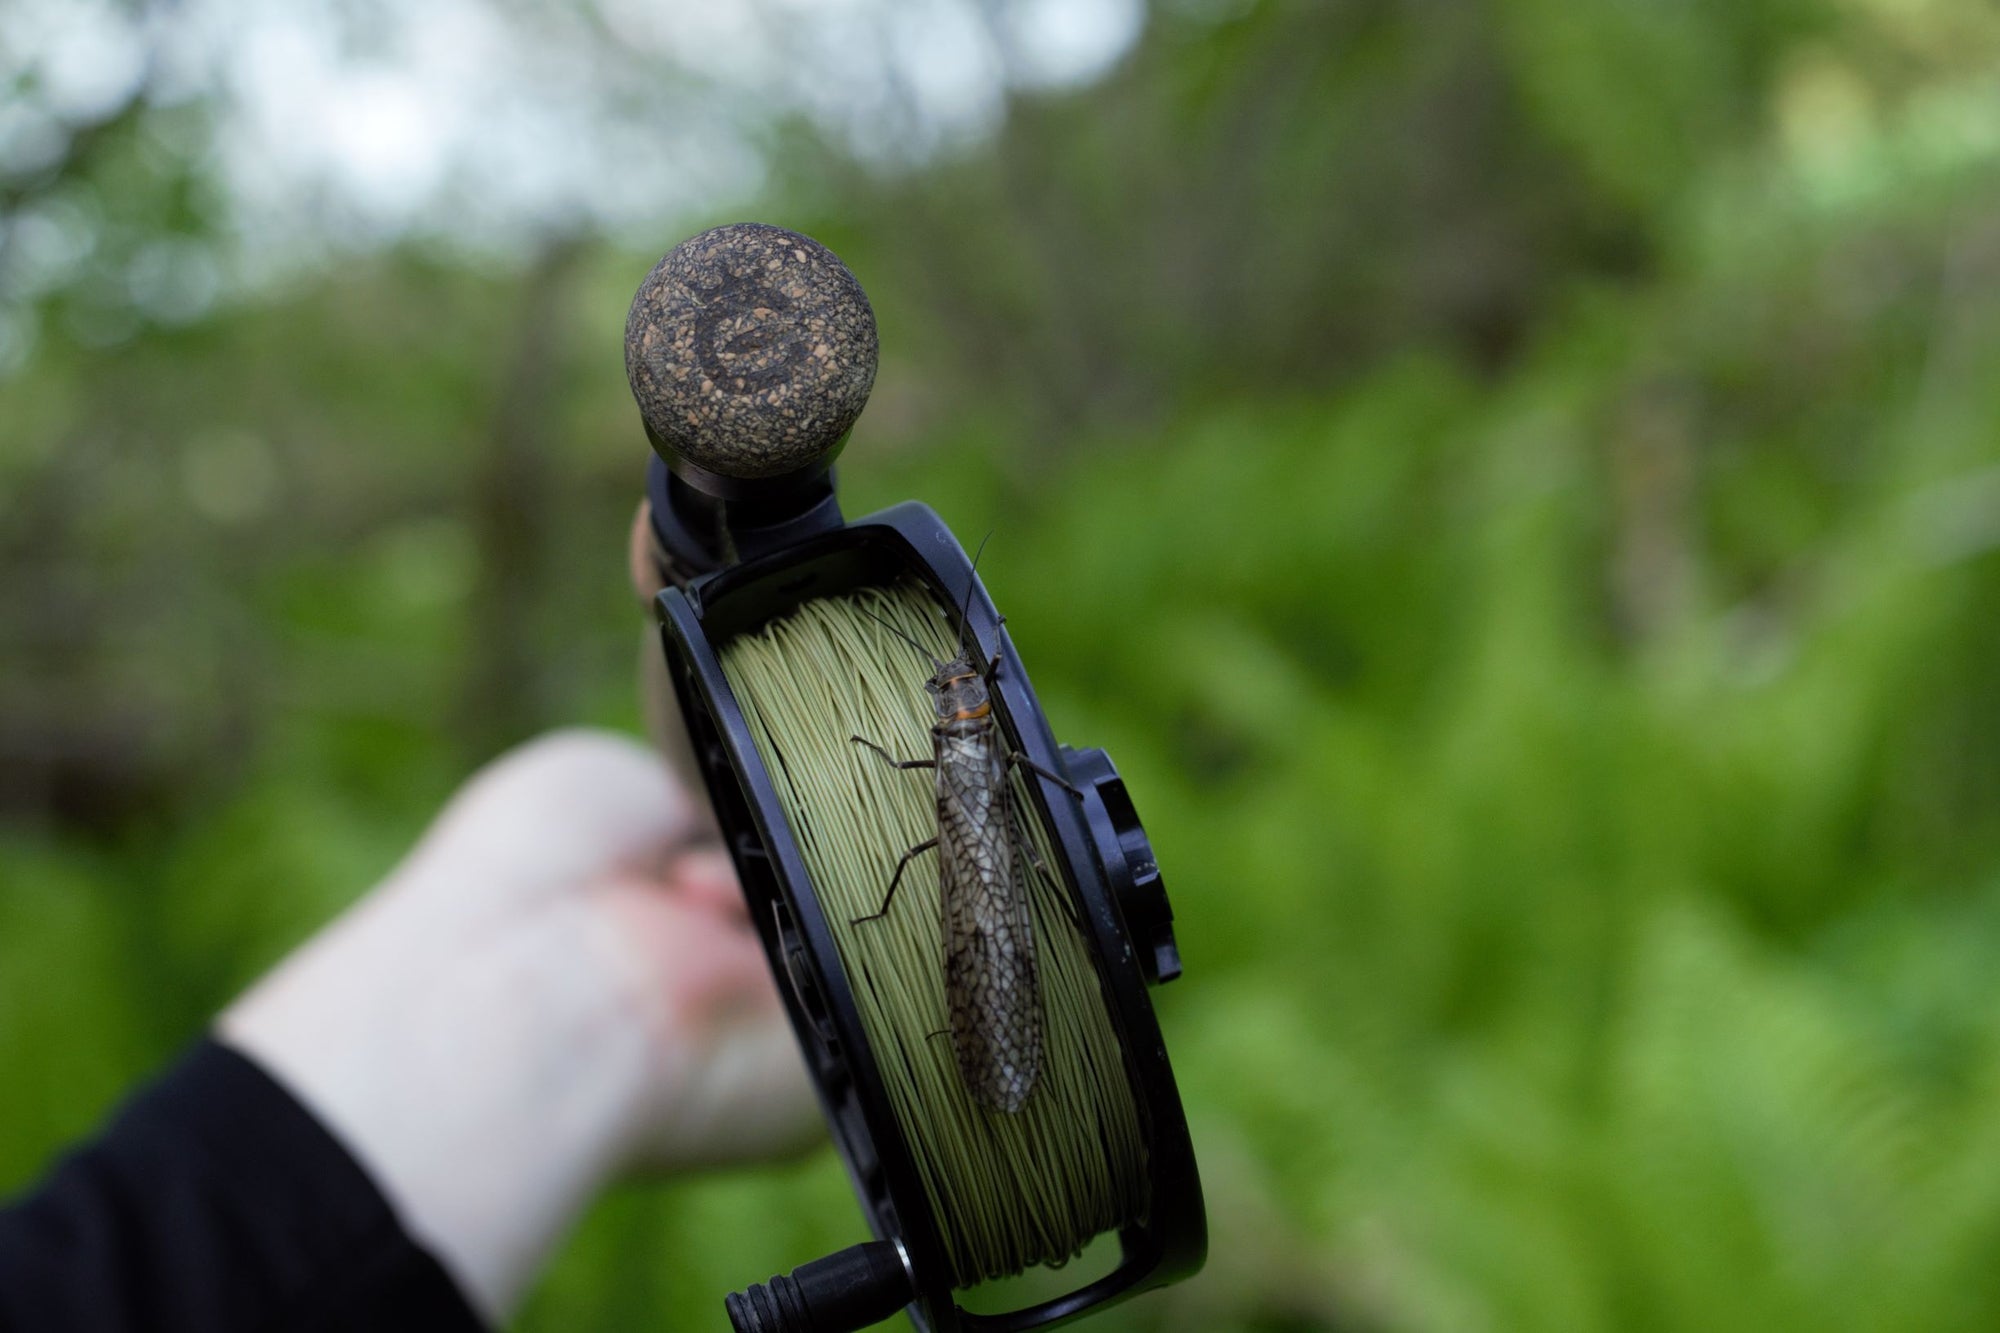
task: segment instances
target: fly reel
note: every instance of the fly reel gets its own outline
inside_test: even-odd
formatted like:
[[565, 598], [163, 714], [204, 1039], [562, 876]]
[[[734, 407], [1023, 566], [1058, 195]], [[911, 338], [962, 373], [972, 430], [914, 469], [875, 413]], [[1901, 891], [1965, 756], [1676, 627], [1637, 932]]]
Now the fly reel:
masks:
[[[1169, 905], [1143, 828], [1108, 756], [1057, 743], [1012, 644], [962, 547], [933, 510], [911, 502], [850, 522], [840, 513], [830, 468], [872, 386], [877, 346], [873, 314], [854, 276], [817, 242], [771, 226], [740, 224], [705, 232], [673, 250], [640, 286], [626, 329], [627, 370], [655, 453], [647, 480], [656, 557], [669, 585], [658, 600], [666, 662], [698, 765], [826, 1118], [872, 1231], [878, 1237], [727, 1298], [736, 1330], [856, 1330], [906, 1307], [920, 1330], [1006, 1333], [1040, 1327], [1192, 1274], [1206, 1255], [1205, 1216], [1187, 1126], [1147, 989], [1180, 973]], [[980, 1103], [961, 1076], [963, 1033], [950, 1031], [938, 894], [964, 888], [947, 864], [903, 855], [942, 830], [932, 778], [887, 765], [856, 737], [913, 760], [932, 754], [925, 676], [960, 652], [979, 667], [990, 702], [992, 761], [1008, 785], [994, 806], [1013, 859], [983, 887], [1028, 900], [1042, 1031], [1030, 1090], [1015, 1110]], [[1059, 1294], [999, 1314], [962, 1309], [953, 1293], [1033, 1266], [1059, 1268], [1098, 1235], [1116, 1235], [1117, 1264]], [[877, 912], [901, 862], [910, 863], [892, 912]]]

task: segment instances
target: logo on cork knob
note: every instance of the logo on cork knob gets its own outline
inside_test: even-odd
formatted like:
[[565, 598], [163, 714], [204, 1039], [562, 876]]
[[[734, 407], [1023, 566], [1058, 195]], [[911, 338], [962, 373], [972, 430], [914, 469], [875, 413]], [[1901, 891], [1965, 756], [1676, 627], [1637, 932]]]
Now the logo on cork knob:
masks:
[[730, 277], [701, 302], [695, 321], [694, 349], [700, 367], [718, 391], [735, 395], [759, 394], [792, 381], [797, 363], [805, 353], [793, 316], [794, 302], [787, 294], [752, 278]]

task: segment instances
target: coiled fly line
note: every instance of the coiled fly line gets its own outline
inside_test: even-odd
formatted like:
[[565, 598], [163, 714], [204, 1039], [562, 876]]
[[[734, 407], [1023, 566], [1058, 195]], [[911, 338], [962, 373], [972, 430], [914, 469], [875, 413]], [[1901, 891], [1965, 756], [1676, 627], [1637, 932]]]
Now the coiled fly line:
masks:
[[724, 644], [719, 657], [783, 805], [831, 928], [895, 1114], [938, 1220], [958, 1288], [1074, 1257], [1095, 1235], [1144, 1218], [1147, 1186], [1139, 1116], [1104, 998], [1036, 806], [1019, 772], [1013, 773], [1015, 836], [1034, 845], [1041, 860], [1017, 859], [1028, 882], [1047, 1025], [1043, 1074], [1025, 1106], [1014, 1115], [981, 1108], [968, 1091], [947, 1038], [937, 860], [912, 862], [888, 917], [855, 925], [877, 909], [903, 850], [937, 833], [935, 792], [929, 772], [896, 771], [849, 738], [859, 733], [908, 758], [929, 755], [934, 711], [922, 686], [930, 671], [897, 630], [943, 659], [957, 654], [955, 625], [920, 586], [905, 581], [847, 596], [815, 599], [759, 631]]

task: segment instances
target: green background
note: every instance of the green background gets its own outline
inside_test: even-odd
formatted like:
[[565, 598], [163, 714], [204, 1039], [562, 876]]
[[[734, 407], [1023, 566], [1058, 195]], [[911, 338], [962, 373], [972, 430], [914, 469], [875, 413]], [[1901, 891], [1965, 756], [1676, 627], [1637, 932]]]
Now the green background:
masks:
[[[1107, 747], [1128, 777], [1172, 891], [1187, 976], [1156, 995], [1203, 1166], [1213, 1238], [1203, 1274], [1103, 1318], [1101, 1329], [1990, 1329], [2000, 1316], [2000, 15], [1973, 0], [1498, 0], [1486, 3], [1156, 5], [1132, 51], [1089, 87], [1013, 96], [995, 133], [892, 169], [793, 119], [769, 131], [766, 192], [708, 216], [664, 218], [648, 248], [579, 228], [498, 258], [419, 238], [347, 253], [189, 316], [149, 309], [125, 278], [148, 245], [225, 245], [203, 103], [131, 101], [80, 127], [57, 162], [0, 178], [4, 218], [91, 218], [95, 252], [6, 311], [36, 338], [0, 380], [0, 1183], [22, 1186], [240, 988], [379, 877], [473, 765], [551, 724], [637, 725], [624, 542], [646, 455], [619, 354], [626, 302], [659, 251], [704, 224], [750, 215], [813, 233], [850, 262], [879, 311], [884, 369], [841, 467], [847, 513], [921, 497], [988, 548], [981, 566], [1062, 739]], [[720, 1294], [862, 1237], [840, 1168], [825, 1152], [798, 1165], [616, 1190], [594, 1208], [517, 1320], [526, 1331], [716, 1327]]]

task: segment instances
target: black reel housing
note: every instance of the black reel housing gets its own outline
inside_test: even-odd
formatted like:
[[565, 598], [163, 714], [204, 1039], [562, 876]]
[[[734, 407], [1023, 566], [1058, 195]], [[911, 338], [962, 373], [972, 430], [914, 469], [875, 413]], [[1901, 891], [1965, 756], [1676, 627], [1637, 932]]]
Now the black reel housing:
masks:
[[[711, 469], [684, 444], [672, 451], [674, 472], [655, 456], [648, 478], [656, 553], [671, 585], [657, 599], [665, 656], [695, 757], [835, 1142], [878, 1241], [854, 1247], [728, 1298], [727, 1311], [737, 1331], [857, 1329], [907, 1306], [918, 1327], [934, 1333], [1012, 1333], [1068, 1320], [1096, 1307], [1190, 1275], [1206, 1257], [1205, 1217], [1187, 1126], [1147, 988], [1180, 974], [1170, 910], [1152, 850], [1122, 781], [1104, 751], [1058, 745], [1017, 654], [961, 545], [932, 509], [909, 502], [852, 522], [843, 520], [826, 468], [715, 487]], [[815, 599], [907, 579], [920, 581], [952, 612], [967, 606], [964, 634], [977, 659], [1001, 658], [992, 686], [1008, 743], [1081, 789], [1083, 799], [1048, 802], [1040, 784], [1030, 784], [1081, 923], [1139, 1108], [1151, 1198], [1148, 1215], [1122, 1229], [1117, 1268], [1065, 1295], [1004, 1314], [976, 1314], [955, 1305], [942, 1232], [894, 1113], [826, 917], [769, 773], [719, 662], [719, 647]], [[793, 233], [754, 227], [755, 246], [813, 247], [815, 263], [832, 255]], [[641, 289], [642, 302], [674, 258], [698, 243], [727, 256], [722, 227], [676, 249]], [[724, 334], [760, 353], [783, 338], [754, 322]], [[822, 446], [826, 462], [843, 442], [850, 416]], [[765, 307], [758, 317], [780, 325], [792, 311]], [[868, 312], [867, 343], [872, 378], [873, 322]], [[628, 364], [636, 340], [628, 324]]]

